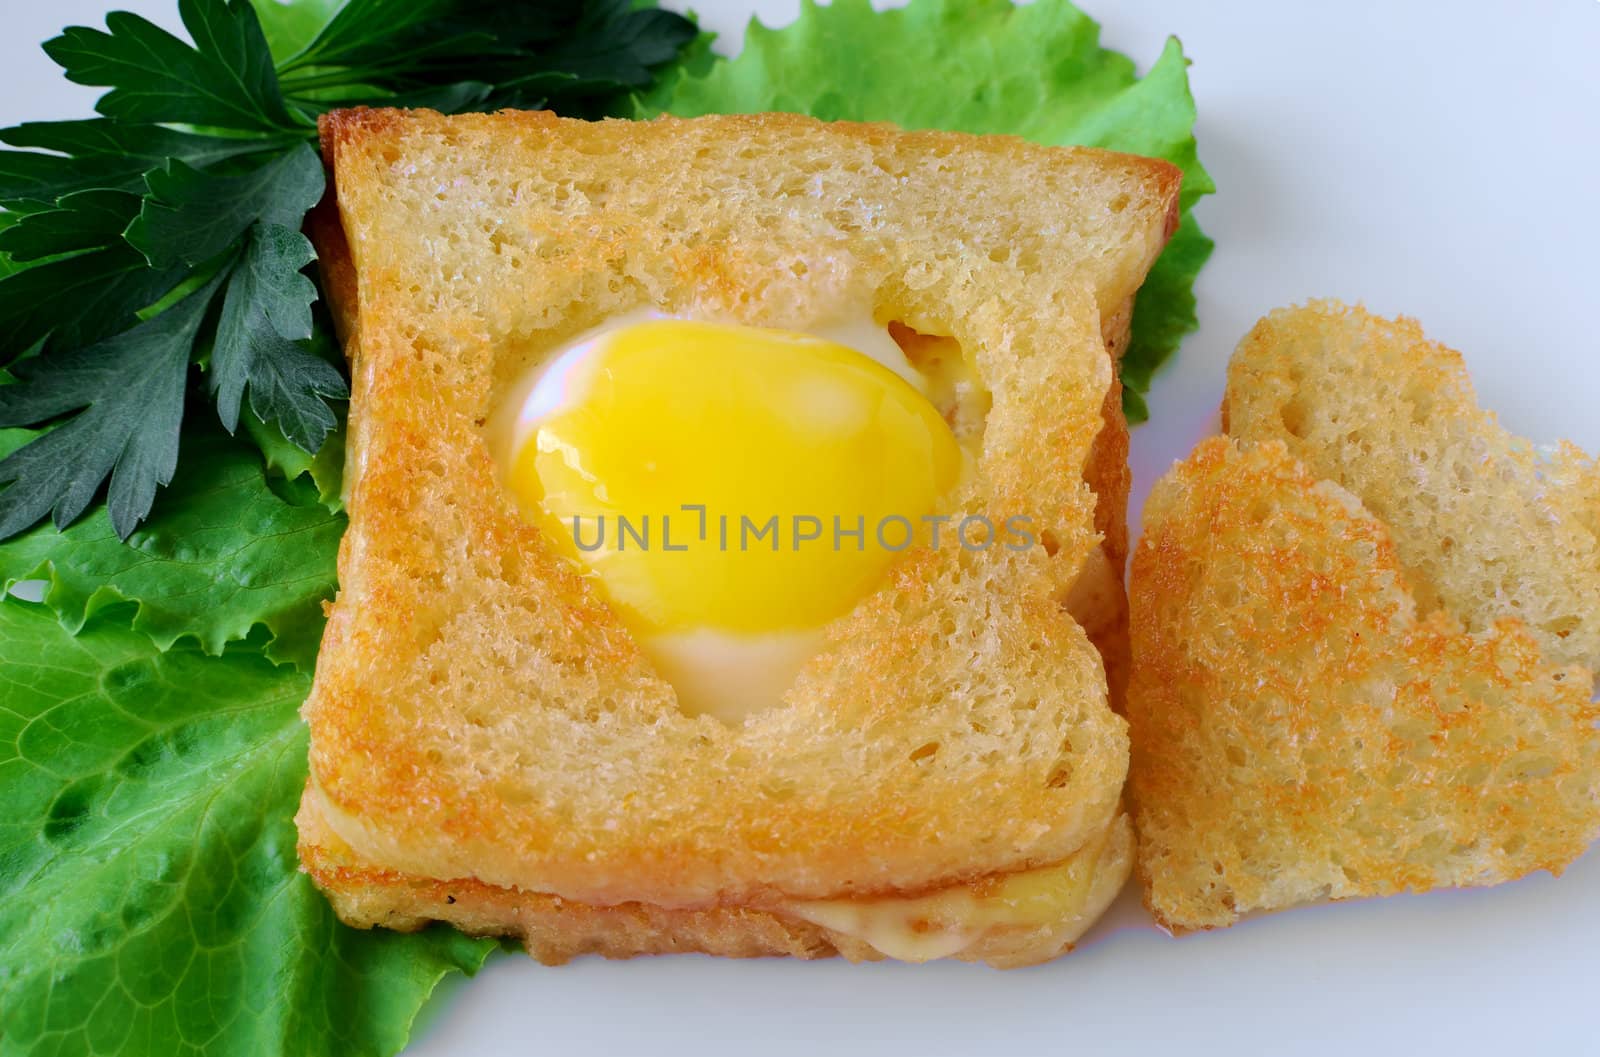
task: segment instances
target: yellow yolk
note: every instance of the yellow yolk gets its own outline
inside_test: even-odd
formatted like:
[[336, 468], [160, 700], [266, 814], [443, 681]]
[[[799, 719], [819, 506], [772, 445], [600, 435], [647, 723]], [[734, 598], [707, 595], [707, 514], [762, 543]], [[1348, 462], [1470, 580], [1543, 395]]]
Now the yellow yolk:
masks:
[[959, 444], [933, 404], [900, 375], [853, 348], [801, 333], [661, 318], [607, 331], [571, 348], [547, 369], [524, 406], [507, 473], [508, 487], [556, 546], [594, 572], [618, 612], [649, 652], [652, 636], [681, 648], [669, 650], [668, 666], [715, 683], [721, 676], [704, 668], [727, 658], [717, 644], [741, 640], [746, 648], [732, 666], [765, 672], [783, 635], [813, 630], [849, 610], [873, 588], [962, 472]]

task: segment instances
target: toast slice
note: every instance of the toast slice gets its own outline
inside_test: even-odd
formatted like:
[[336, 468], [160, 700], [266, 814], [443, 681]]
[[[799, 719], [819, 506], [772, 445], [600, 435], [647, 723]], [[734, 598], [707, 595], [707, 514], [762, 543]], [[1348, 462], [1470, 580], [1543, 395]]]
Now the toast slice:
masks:
[[[362, 111], [331, 114], [323, 128], [339, 209], [314, 232], [354, 372], [346, 482], [350, 525], [307, 715], [312, 775], [300, 816], [302, 861], [348, 923], [408, 928], [439, 918], [476, 932], [514, 934], [547, 961], [591, 950], [614, 956], [660, 951], [970, 957], [1008, 966], [1059, 954], [1111, 898], [1130, 866], [1131, 842], [1118, 807], [1127, 758], [1126, 724], [1110, 709], [1103, 660], [1064, 602], [1074, 597], [1084, 624], [1111, 628], [1102, 611], [1121, 602], [1121, 580], [1109, 561], [1090, 562], [1120, 523], [1116, 429], [1105, 416], [1122, 313], [1175, 223], [1178, 171], [1163, 163], [1102, 152], [774, 115], [586, 123], [531, 112], [445, 117], [428, 112]], [[1045, 545], [1023, 551], [912, 547], [881, 588], [826, 630], [826, 643], [779, 705], [735, 726], [684, 713], [595, 588], [519, 512], [499, 484], [482, 425], [508, 383], [571, 335], [638, 307], [802, 330], [847, 308], [865, 309], [916, 353], [917, 338], [953, 346], [985, 396], [974, 434], [975, 463], [950, 512], [1033, 515]], [[1110, 577], [1099, 592], [1081, 586], [1084, 575]]]
[[597, 906], [467, 879], [440, 881], [377, 868], [362, 859], [329, 828], [313, 797], [306, 798], [296, 819], [303, 863], [346, 924], [410, 931], [440, 920], [472, 934], [513, 935], [542, 963], [555, 965], [589, 953], [618, 959], [643, 954], [699, 952], [728, 957], [785, 956], [812, 959], [842, 954], [853, 961], [899, 960], [920, 962], [951, 954], [998, 968], [1021, 967], [1047, 960], [1070, 948], [1109, 907], [1131, 874], [1134, 852], [1133, 828], [1125, 813], [1077, 852], [1050, 866], [989, 876], [906, 897], [849, 898], [803, 902], [772, 900], [757, 904], [671, 907], [640, 900]]
[[1230, 365], [1224, 429], [1240, 438], [1280, 440], [1315, 476], [1344, 485], [1388, 528], [1422, 609], [1446, 608], [1471, 632], [1485, 631], [1504, 617], [1522, 622], [1551, 661], [1600, 671], [1600, 464], [1568, 442], [1543, 450], [1502, 428], [1491, 412], [1479, 408], [1460, 353], [1426, 339], [1416, 321], [1379, 319], [1362, 310], [1324, 301], [1267, 316], [1245, 338]]
[[[1273, 314], [1245, 338], [1230, 368], [1225, 420], [1229, 435], [1204, 442], [1153, 489], [1132, 571], [1131, 800], [1139, 841], [1137, 868], [1149, 908], [1166, 926], [1181, 930], [1229, 925], [1245, 913], [1308, 902], [1507, 881], [1542, 868], [1558, 873], [1600, 834], [1600, 707], [1592, 701], [1593, 671], [1574, 662], [1571, 639], [1525, 617], [1563, 608], [1585, 581], [1597, 571], [1582, 514], [1594, 466], [1569, 447], [1544, 462], [1475, 407], [1457, 355], [1423, 340], [1413, 323], [1375, 320], [1359, 310], [1324, 303]], [[1524, 547], [1564, 541], [1541, 554], [1554, 570], [1487, 579], [1476, 575], [1520, 531]]]

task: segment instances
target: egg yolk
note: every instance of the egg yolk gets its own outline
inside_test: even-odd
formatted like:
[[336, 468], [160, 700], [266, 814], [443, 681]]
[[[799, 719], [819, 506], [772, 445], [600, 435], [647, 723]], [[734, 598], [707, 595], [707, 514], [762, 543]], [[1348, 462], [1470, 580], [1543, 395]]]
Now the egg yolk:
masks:
[[813, 628], [848, 611], [876, 585], [921, 523], [959, 479], [963, 457], [950, 428], [927, 398], [899, 375], [851, 348], [801, 333], [679, 320], [655, 320], [596, 337], [582, 368], [565, 374], [565, 391], [513, 454], [508, 486], [557, 547], [597, 574], [613, 605], [636, 632], [667, 633], [714, 630], [754, 634]]

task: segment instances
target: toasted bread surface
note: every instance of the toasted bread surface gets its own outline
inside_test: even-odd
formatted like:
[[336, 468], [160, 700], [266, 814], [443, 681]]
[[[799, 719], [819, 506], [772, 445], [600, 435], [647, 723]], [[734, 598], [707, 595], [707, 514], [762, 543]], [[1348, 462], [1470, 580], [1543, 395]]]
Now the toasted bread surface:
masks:
[[[1140, 844], [1137, 871], [1156, 917], [1177, 930], [1228, 925], [1244, 913], [1313, 901], [1506, 881], [1543, 868], [1557, 873], [1600, 834], [1600, 707], [1591, 701], [1593, 678], [1573, 640], [1583, 620], [1561, 636], [1530, 615], [1573, 611], [1583, 579], [1584, 456], [1567, 448], [1543, 463], [1474, 406], [1458, 357], [1422, 340], [1412, 323], [1387, 323], [1329, 303], [1269, 316], [1245, 339], [1230, 371], [1224, 437], [1204, 442], [1153, 489], [1132, 570], [1131, 800]], [[1481, 575], [1522, 531], [1577, 583], [1562, 584], [1518, 558], [1510, 577]]]
[[1326, 301], [1272, 313], [1246, 335], [1230, 365], [1226, 414], [1229, 434], [1248, 439], [1280, 439], [1316, 476], [1343, 484], [1387, 525], [1421, 607], [1447, 609], [1471, 631], [1485, 630], [1504, 617], [1521, 621], [1552, 661], [1600, 670], [1600, 464], [1568, 442], [1544, 450], [1510, 433], [1478, 405], [1460, 353], [1427, 339], [1415, 320], [1385, 320], [1357, 308]]
[[[694, 952], [730, 957], [789, 956], [810, 959], [841, 955], [853, 961], [880, 961], [886, 955], [858, 935], [818, 925], [783, 905], [670, 908], [638, 901], [607, 906], [584, 904], [549, 895], [493, 887], [471, 879], [438, 881], [371, 867], [330, 829], [321, 815], [317, 796], [307, 795], [297, 817], [302, 863], [348, 925], [410, 931], [440, 920], [472, 934], [514, 936], [532, 956], [547, 964], [561, 964], [588, 953], [611, 958]], [[1090, 873], [1088, 885], [1067, 911], [1036, 920], [980, 929], [981, 935], [953, 956], [999, 968], [1021, 967], [1049, 960], [1071, 949], [1116, 897], [1131, 872], [1134, 852], [1132, 830], [1126, 816], [1118, 816], [1081, 868]], [[935, 893], [982, 894], [1007, 876], [996, 875]], [[912, 915], [906, 921], [908, 931], [938, 926]]]
[[[1126, 726], [1108, 707], [1102, 659], [1061, 605], [1101, 542], [1095, 492], [1085, 483], [1114, 380], [1102, 320], [1127, 302], [1172, 226], [1177, 172], [1157, 161], [950, 134], [903, 134], [881, 126], [830, 125], [785, 115], [588, 124], [521, 112], [447, 118], [426, 112], [335, 113], [324, 125], [342, 224], [317, 245], [342, 281], [332, 284], [354, 372], [347, 480], [351, 523], [307, 717], [312, 729], [312, 773], [331, 830], [390, 895], [451, 878], [597, 908], [633, 903], [686, 914], [773, 901], [915, 891], [1063, 860], [1111, 828], [1126, 764]], [[683, 714], [594, 587], [544, 541], [500, 486], [481, 426], [507, 383], [564, 339], [612, 315], [641, 307], [800, 330], [850, 308], [958, 340], [992, 399], [974, 472], [952, 513], [1033, 514], [1051, 544], [1024, 552], [915, 547], [879, 591], [827, 630], [827, 643], [780, 705], [736, 727]], [[437, 916], [424, 898], [396, 915]], [[696, 949], [721, 949], [721, 941], [678, 938]], [[777, 945], [808, 945], [804, 929]]]

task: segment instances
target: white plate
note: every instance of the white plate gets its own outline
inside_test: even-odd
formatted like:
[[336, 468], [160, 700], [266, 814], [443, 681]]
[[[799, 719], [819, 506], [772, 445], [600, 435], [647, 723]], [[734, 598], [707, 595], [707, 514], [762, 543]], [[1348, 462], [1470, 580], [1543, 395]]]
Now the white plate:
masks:
[[[1493, 10], [1489, 4], [1214, 2], [1079, 0], [1104, 26], [1103, 41], [1147, 67], [1173, 33], [1191, 58], [1201, 156], [1220, 188], [1196, 213], [1218, 245], [1198, 284], [1201, 327], [1153, 387], [1150, 424], [1134, 432], [1135, 504], [1164, 469], [1212, 429], [1228, 354], [1250, 325], [1271, 307], [1329, 295], [1420, 318], [1430, 335], [1462, 349], [1484, 400], [1512, 428], [1546, 443], [1562, 436], [1600, 451], [1600, 207], [1590, 200], [1600, 178], [1600, 3], [1578, 0]], [[1590, 854], [1559, 880], [1544, 874], [1495, 889], [1438, 893], [1291, 911], [1177, 941], [1154, 929], [1131, 889], [1078, 951], [1045, 967], [1006, 973], [960, 964], [920, 966], [718, 960], [693, 956], [608, 963], [591, 957], [552, 971], [523, 958], [503, 958], [429, 1008], [408, 1057], [475, 1052], [721, 1054], [938, 1053], [1148, 1054], [1593, 1053], [1600, 1044], [1592, 1011], [1600, 967], [1600, 854]], [[703, 22], [736, 51], [751, 4], [746, 0], [695, 0]], [[794, 19], [796, 0], [767, 0], [752, 7], [771, 26]]]
[[[1148, 65], [1169, 33], [1179, 35], [1192, 59], [1201, 155], [1221, 189], [1196, 211], [1218, 247], [1198, 286], [1202, 327], [1154, 387], [1151, 424], [1134, 432], [1135, 496], [1210, 428], [1231, 346], [1265, 310], [1311, 296], [1333, 296], [1419, 317], [1430, 334], [1463, 350], [1483, 400], [1513, 429], [1546, 443], [1561, 436], [1600, 451], [1599, 210], [1592, 199], [1600, 169], [1600, 3], [1578, 0], [1512, 6], [1465, 3], [1083, 0], [1104, 26], [1104, 42]], [[1558, 880], [1542, 875], [1495, 889], [1430, 894], [1291, 911], [1176, 941], [1153, 929], [1130, 891], [1078, 952], [1048, 966], [1004, 974], [961, 964], [851, 966], [842, 962], [726, 961], [694, 956], [610, 963], [590, 958], [553, 971], [522, 957], [497, 957], [476, 980], [449, 986], [426, 1010], [408, 1057], [497, 1053], [820, 1054], [848, 1052], [1105, 1054], [1593, 1053], [1597, 1045], [1592, 1006], [1600, 973], [1600, 855], [1591, 854]], [[68, 21], [96, 21], [108, 0], [61, 0], [7, 13], [0, 122], [81, 115], [95, 94], [60, 82], [34, 45]], [[697, 0], [703, 22], [737, 50], [749, 0]], [[768, 25], [794, 18], [794, 0], [755, 4]], [[171, 3], [125, 0], [117, 4], [173, 23]]]

